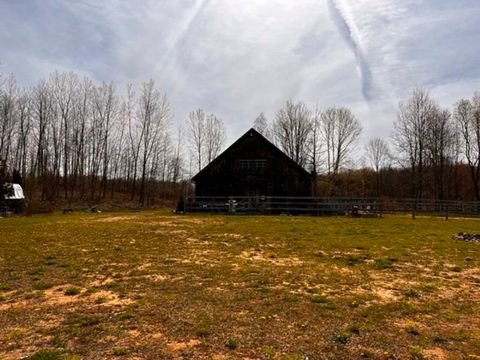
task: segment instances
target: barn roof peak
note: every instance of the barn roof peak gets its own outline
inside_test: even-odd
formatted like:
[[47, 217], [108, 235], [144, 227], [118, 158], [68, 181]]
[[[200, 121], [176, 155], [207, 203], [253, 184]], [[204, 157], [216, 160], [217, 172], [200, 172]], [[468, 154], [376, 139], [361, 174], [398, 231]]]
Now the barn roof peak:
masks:
[[219, 155], [201, 170], [194, 176], [192, 177], [192, 181], [194, 181], [209, 168], [219, 161], [224, 157], [226, 153], [227, 153], [238, 144], [242, 142], [246, 138], [251, 136], [255, 136], [265, 143], [281, 156], [285, 158], [295, 166], [305, 173], [310, 174], [305, 169], [286, 154], [262, 134], [252, 127], [245, 133], [240, 137]]

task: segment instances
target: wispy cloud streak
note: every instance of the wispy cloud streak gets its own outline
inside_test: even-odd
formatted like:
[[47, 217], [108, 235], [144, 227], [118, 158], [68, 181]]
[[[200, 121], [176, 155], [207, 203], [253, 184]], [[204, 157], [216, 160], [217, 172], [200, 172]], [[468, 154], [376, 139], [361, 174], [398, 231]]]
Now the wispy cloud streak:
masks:
[[369, 102], [374, 100], [373, 77], [368, 62], [363, 53], [356, 34], [359, 32], [354, 30], [354, 25], [351, 20], [347, 19], [343, 12], [343, 11], [335, 0], [328, 0], [330, 14], [339, 32], [353, 53], [355, 57], [361, 80], [362, 94], [365, 100]]
[[174, 54], [177, 48], [182, 42], [184, 39], [190, 32], [196, 21], [203, 12], [207, 7], [210, 1], [211, 0], [197, 0], [195, 5], [185, 18], [185, 19], [180, 25], [178, 30], [173, 37], [173, 39], [168, 47], [165, 51], [165, 54], [162, 59], [160, 63], [164, 66], [168, 64], [168, 62], [172, 60], [172, 54]]

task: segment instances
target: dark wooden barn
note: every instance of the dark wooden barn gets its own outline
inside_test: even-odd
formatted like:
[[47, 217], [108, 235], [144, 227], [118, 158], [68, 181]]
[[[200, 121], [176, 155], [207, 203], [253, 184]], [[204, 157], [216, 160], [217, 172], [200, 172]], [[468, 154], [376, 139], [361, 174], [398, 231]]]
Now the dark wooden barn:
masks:
[[294, 161], [258, 132], [252, 128], [191, 179], [195, 184], [195, 192], [196, 196], [271, 196], [312, 196], [312, 177], [307, 171]]

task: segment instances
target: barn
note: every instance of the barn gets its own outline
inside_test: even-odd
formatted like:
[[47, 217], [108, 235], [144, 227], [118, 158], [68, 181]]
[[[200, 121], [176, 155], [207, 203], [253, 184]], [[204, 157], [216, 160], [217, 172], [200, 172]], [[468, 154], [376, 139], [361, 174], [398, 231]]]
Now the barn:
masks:
[[233, 196], [246, 196], [251, 197], [264, 196], [285, 196], [305, 197], [312, 196], [312, 175], [284, 153], [256, 130], [252, 128], [242, 136], [221, 154], [191, 179], [195, 186], [195, 197], [210, 196], [228, 197]]

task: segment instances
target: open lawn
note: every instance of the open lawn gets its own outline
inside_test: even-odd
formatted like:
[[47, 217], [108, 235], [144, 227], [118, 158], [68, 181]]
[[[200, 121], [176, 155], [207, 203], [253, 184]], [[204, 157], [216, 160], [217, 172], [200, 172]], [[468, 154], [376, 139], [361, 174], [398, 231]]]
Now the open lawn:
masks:
[[17, 359], [28, 356], [32, 359], [316, 359], [480, 359], [480, 244], [452, 240], [452, 234], [460, 232], [480, 232], [480, 221], [473, 219], [410, 218], [402, 216], [388, 216], [382, 219], [355, 219], [339, 217], [325, 217], [174, 215], [166, 211], [135, 213], [42, 215], [25, 218], [0, 219], [0, 359]]

